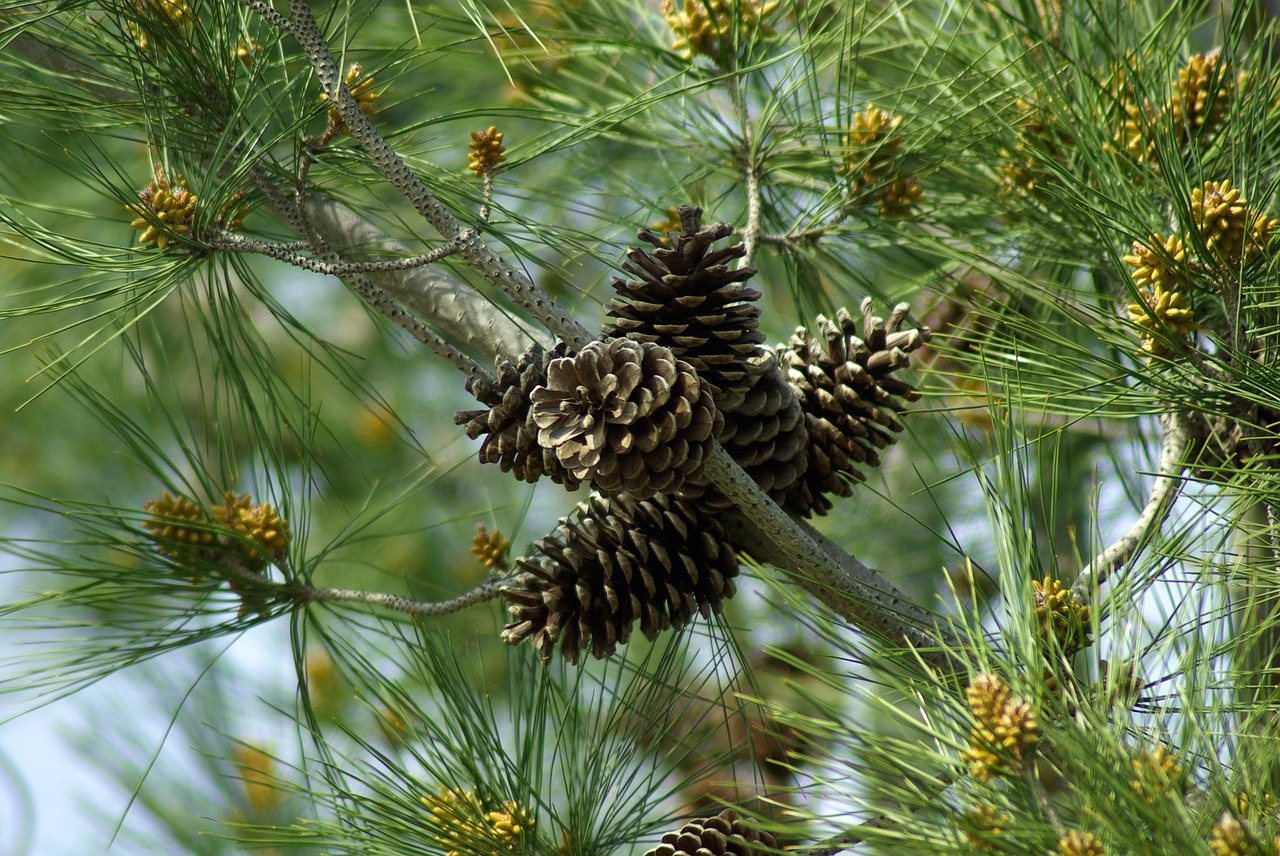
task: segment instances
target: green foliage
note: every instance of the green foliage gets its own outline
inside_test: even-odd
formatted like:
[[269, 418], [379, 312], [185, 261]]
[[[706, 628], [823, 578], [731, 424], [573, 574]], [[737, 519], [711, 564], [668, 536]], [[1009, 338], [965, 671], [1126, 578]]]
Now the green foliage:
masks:
[[[0, 676], [10, 718], [121, 674], [195, 752], [185, 771], [155, 761], [156, 739], [110, 729], [101, 774], [131, 796], [126, 817], [106, 818], [92, 844], [197, 852], [642, 854], [665, 832], [733, 803], [781, 842], [829, 853], [1075, 853], [1090, 834], [1106, 853], [1263, 852], [1280, 832], [1280, 759], [1275, 748], [1280, 390], [1274, 221], [1280, 161], [1280, 77], [1274, 20], [1250, 4], [903, 0], [886, 3], [610, 0], [315, 4], [323, 46], [306, 34], [309, 4], [186, 0], [0, 4], [0, 237], [6, 441], [3, 632], [11, 639]], [[529, 646], [502, 646], [502, 610], [488, 603], [522, 565], [475, 561], [467, 546], [478, 522], [520, 546], [545, 535], [572, 504], [555, 484], [520, 485], [476, 456], [451, 415], [478, 398], [507, 343], [598, 332], [615, 270], [637, 229], [677, 230], [681, 203], [735, 226], [763, 294], [761, 330], [776, 343], [820, 312], [902, 303], [935, 337], [916, 357], [923, 396], [869, 481], [813, 525], [837, 584], [812, 577], [751, 517], [731, 532], [749, 574], [724, 612], [649, 640], [637, 633], [606, 661], [543, 667]], [[501, 130], [506, 158], [477, 176], [466, 165], [471, 131]], [[252, 641], [290, 673], [281, 687], [230, 655]], [[884, 569], [867, 592], [851, 586], [857, 556]], [[929, 651], [883, 629], [917, 627], [930, 620]], [[554, 299], [572, 313], [550, 324], [537, 313]], [[345, 78], [355, 107], [325, 83]]]

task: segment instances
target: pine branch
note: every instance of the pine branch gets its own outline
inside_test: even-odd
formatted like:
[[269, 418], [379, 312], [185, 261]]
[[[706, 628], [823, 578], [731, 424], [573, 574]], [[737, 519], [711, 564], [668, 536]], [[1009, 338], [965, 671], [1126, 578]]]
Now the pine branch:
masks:
[[1152, 489], [1143, 510], [1131, 528], [1084, 567], [1072, 585], [1072, 592], [1083, 602], [1089, 602], [1094, 592], [1104, 584], [1109, 574], [1126, 563], [1143, 544], [1158, 531], [1181, 489], [1183, 482], [1181, 475], [1190, 445], [1190, 436], [1185, 415], [1178, 413], [1168, 413], [1161, 416], [1162, 433], [1161, 452]]
[[[554, 341], [542, 330], [525, 325], [503, 311], [472, 287], [439, 268], [421, 268], [407, 271], [369, 272], [366, 277], [425, 322], [455, 336], [469, 348], [492, 359], [501, 354], [521, 354], [535, 343], [549, 349]], [[331, 199], [310, 195], [304, 201], [304, 214], [319, 236], [330, 246], [360, 248], [362, 252], [401, 254], [409, 252], [405, 245], [392, 239], [348, 207]]]
[[528, 276], [505, 261], [473, 231], [465, 230], [454, 216], [418, 178], [375, 128], [343, 82], [343, 76], [315, 19], [306, 0], [291, 0], [290, 5], [294, 18], [291, 32], [299, 41], [326, 94], [334, 105], [346, 126], [372, 160], [377, 169], [446, 240], [459, 242], [459, 255], [550, 331], [576, 350], [595, 338], [581, 325], [572, 319], [567, 311], [535, 284]]
[[[937, 651], [941, 630], [929, 615], [869, 569], [811, 529], [792, 520], [767, 497], [736, 462], [718, 445], [707, 466], [712, 481], [755, 525], [744, 547], [775, 562], [806, 589], [856, 626], [880, 640], [912, 646], [929, 665], [951, 674], [962, 667]], [[292, 0], [293, 20], [290, 31], [301, 43], [326, 92], [344, 122], [382, 173], [449, 243], [449, 251], [460, 256], [572, 348], [578, 349], [594, 338], [548, 296], [491, 250], [474, 230], [466, 230], [413, 173], [375, 129], [349, 91], [305, 0]], [[302, 191], [292, 206], [278, 191], [270, 195], [274, 204], [329, 266], [324, 272], [347, 274], [355, 289], [370, 304], [474, 377], [479, 367], [468, 365], [407, 313], [381, 289], [366, 278], [366, 274], [395, 274], [398, 280], [418, 265], [405, 265], [406, 270], [354, 266], [338, 257], [312, 223], [313, 206], [319, 223], [330, 218], [343, 244], [363, 243], [348, 239], [359, 219], [332, 203], [311, 203]], [[748, 139], [749, 219], [746, 234], [748, 253], [755, 247], [760, 231], [760, 199], [754, 144]], [[343, 598], [387, 605], [400, 603], [386, 596], [357, 592], [342, 592]], [[743, 94], [735, 84], [734, 91], [743, 123], [748, 122]], [[478, 317], [491, 319], [497, 314], [491, 307]], [[486, 371], [481, 379], [492, 380]]]
[[[931, 666], [949, 674], [958, 671], [961, 666], [936, 652], [942, 630], [927, 612], [909, 601], [900, 591], [807, 525], [793, 520], [765, 495], [738, 464], [720, 448], [709, 463], [709, 475], [717, 488], [739, 506], [739, 513], [752, 524], [739, 526], [734, 539], [747, 551], [774, 564], [791, 574], [799, 584], [856, 626], [879, 639], [912, 645]], [[314, 209], [322, 215], [316, 222], [325, 224], [346, 243], [365, 245], [364, 234], [377, 231], [347, 208], [331, 202], [317, 202]], [[501, 316], [491, 304], [481, 301], [482, 313], [470, 314], [466, 320], [472, 326], [482, 318], [498, 327]], [[346, 593], [365, 602], [387, 605], [386, 596], [355, 592]], [[422, 271], [392, 271], [389, 280], [395, 282]]]
[[724, 523], [737, 547], [780, 568], [802, 587], [862, 631], [893, 645], [910, 645], [928, 665], [947, 675], [962, 672], [965, 667], [956, 657], [960, 647], [930, 615], [884, 579], [804, 523], [792, 519], [773, 502], [718, 443], [706, 463], [706, 472], [712, 484], [736, 504], [739, 514], [726, 516]]
[[341, 277], [377, 272], [405, 271], [434, 264], [457, 252], [457, 242], [452, 242], [434, 251], [422, 255], [373, 261], [323, 261], [311, 258], [297, 251], [292, 243], [285, 244], [249, 239], [231, 232], [220, 232], [200, 236], [204, 244], [212, 251], [219, 252], [263, 255], [305, 270], [330, 276]]
[[[760, 233], [755, 236], [757, 242], [764, 245], [779, 246], [795, 251], [818, 244], [822, 238], [832, 233], [837, 224], [835, 221], [830, 225], [775, 234], [771, 233]], [[747, 236], [747, 229], [734, 230], [736, 234]]]
[[293, 24], [277, 12], [268, 0], [239, 0], [244, 6], [263, 17], [265, 21], [273, 27], [285, 33], [293, 34]]
[[[491, 371], [459, 351], [435, 331], [413, 316], [387, 292], [361, 273], [349, 273], [346, 278], [354, 291], [370, 305], [478, 384], [494, 384], [494, 377]], [[281, 192], [269, 174], [262, 167], [255, 167], [253, 172], [256, 182], [267, 198], [273, 210], [304, 238], [315, 254], [328, 263], [339, 264], [343, 261], [325, 239], [317, 233], [306, 216], [291, 199]], [[431, 268], [410, 268], [410, 273]]]
[[760, 181], [761, 165], [758, 160], [759, 153], [753, 131], [742, 80], [736, 77], [729, 80], [728, 85], [742, 135], [742, 166], [746, 181], [747, 207], [747, 224], [744, 230], [744, 253], [741, 264], [747, 267], [751, 265], [761, 234], [762, 203]]
[[[786, 556], [781, 566], [794, 575], [799, 583], [860, 628], [880, 639], [913, 645], [930, 664], [944, 671], [953, 671], [954, 665], [936, 653], [938, 627], [926, 613], [850, 556], [833, 557], [773, 503], [727, 453], [718, 445], [708, 464], [708, 473], [716, 487], [735, 502], [773, 543], [774, 555]], [[473, 230], [463, 230], [458, 221], [418, 179], [373, 126], [345, 86], [341, 74], [305, 0], [292, 0], [293, 28], [325, 90], [347, 126], [381, 172], [442, 236], [458, 245], [458, 255], [506, 293], [548, 329], [576, 350], [595, 338], [525, 276], [499, 257]], [[772, 552], [768, 545], [755, 544], [757, 551]], [[758, 220], [748, 233], [759, 233]]]
[[414, 617], [437, 617], [457, 612], [469, 607], [497, 598], [506, 583], [505, 579], [491, 579], [473, 590], [457, 597], [435, 602], [426, 602], [389, 594], [347, 589], [317, 588], [308, 585], [294, 590], [294, 600], [299, 603], [361, 603], [388, 609]]

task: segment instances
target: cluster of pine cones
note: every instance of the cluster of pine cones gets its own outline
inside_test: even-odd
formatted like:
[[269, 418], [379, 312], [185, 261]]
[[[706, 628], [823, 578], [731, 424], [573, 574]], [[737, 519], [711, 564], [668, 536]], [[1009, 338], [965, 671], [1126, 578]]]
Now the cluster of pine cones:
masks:
[[894, 375], [931, 336], [927, 327], [906, 328], [907, 305], [897, 305], [886, 320], [875, 316], [867, 299], [857, 320], [842, 309], [833, 320], [819, 316], [815, 333], [799, 327], [787, 344], [768, 348], [758, 328], [760, 291], [746, 284], [756, 270], [731, 265], [745, 253], [741, 244], [717, 249], [713, 244], [733, 234], [729, 225], [702, 225], [699, 207], [680, 207], [681, 231], [637, 234], [652, 247], [631, 249], [622, 268], [636, 279], [615, 279], [602, 338], [573, 353], [563, 345], [498, 360], [496, 385], [471, 388], [484, 408], [455, 415], [472, 439], [483, 438], [479, 458], [530, 482], [545, 476], [570, 489], [589, 481], [594, 493], [518, 563], [505, 593], [512, 619], [503, 636], [512, 645], [529, 638], [548, 663], [557, 645], [571, 663], [586, 649], [603, 658], [627, 641], [635, 621], [650, 639], [667, 627], [680, 627], [697, 612], [709, 617], [733, 591], [737, 555], [715, 515], [732, 504], [707, 483], [701, 465], [717, 441], [782, 508], [798, 515], [826, 514], [833, 496], [846, 496], [903, 428], [898, 416], [919, 393]]

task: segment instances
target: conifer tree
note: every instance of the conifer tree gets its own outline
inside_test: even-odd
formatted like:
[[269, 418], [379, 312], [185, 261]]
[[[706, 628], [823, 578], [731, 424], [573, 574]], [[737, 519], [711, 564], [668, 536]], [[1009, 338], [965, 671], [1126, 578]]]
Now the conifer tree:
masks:
[[1280, 664], [1280, 309], [1280, 77], [1274, 20], [1246, 3], [689, 0], [548, 0], [328, 3], [299, 0], [71, 0], [0, 6], [0, 202], [6, 407], [4, 692], [8, 719], [108, 686], [126, 687], [79, 740], [109, 800], [83, 843], [131, 852], [436, 854], [1251, 853], [1280, 853]]

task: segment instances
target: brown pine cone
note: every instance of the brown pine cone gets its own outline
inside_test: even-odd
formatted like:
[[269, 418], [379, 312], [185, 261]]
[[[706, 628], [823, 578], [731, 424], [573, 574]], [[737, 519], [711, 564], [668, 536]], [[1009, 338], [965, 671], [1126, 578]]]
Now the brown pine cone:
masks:
[[725, 809], [717, 815], [687, 823], [679, 832], [666, 833], [658, 846], [646, 852], [645, 856], [739, 856], [765, 856], [778, 846], [770, 833], [755, 829], [746, 823], [738, 812], [732, 809]]
[[538, 443], [544, 448], [553, 450], [561, 465], [577, 480], [591, 481], [598, 490], [609, 494], [625, 491], [639, 499], [700, 485], [701, 469], [723, 424], [720, 415], [692, 367], [660, 345], [623, 339], [591, 342], [576, 355], [551, 360], [545, 384], [535, 388], [530, 395], [533, 418], [538, 427]]
[[858, 325], [846, 310], [840, 309], [834, 322], [822, 316], [817, 317], [818, 337], [799, 327], [787, 345], [778, 347], [779, 360], [788, 367], [788, 378], [803, 407], [809, 439], [809, 467], [788, 498], [788, 507], [799, 512], [825, 514], [832, 506], [825, 494], [848, 496], [852, 491], [842, 476], [857, 481], [866, 480], [858, 465], [879, 466], [879, 450], [893, 443], [904, 428], [897, 415], [906, 409], [905, 402], [918, 400], [919, 395], [911, 385], [891, 375], [910, 363], [910, 354], [932, 338], [928, 327], [902, 329], [909, 307], [898, 303], [887, 320], [873, 316], [870, 298], [862, 301], [862, 339], [858, 335]]
[[800, 401], [781, 370], [774, 354], [766, 351], [768, 370], [762, 374], [734, 411], [725, 415], [725, 429], [718, 438], [726, 450], [773, 499], [782, 504], [808, 466], [809, 438]]
[[530, 396], [534, 389], [546, 383], [548, 364], [554, 359], [565, 355], [568, 351], [563, 344], [559, 344], [549, 352], [535, 345], [516, 361], [501, 355], [496, 362], [496, 385], [466, 383], [468, 388], [486, 408], [455, 413], [455, 424], [465, 425], [467, 435], [473, 439], [484, 437], [479, 454], [481, 463], [497, 463], [504, 472], [510, 472], [523, 481], [536, 482], [543, 474], [572, 491], [581, 482], [563, 467], [552, 450], [541, 447], [537, 439], [538, 430], [530, 404]]
[[762, 293], [743, 283], [757, 272], [752, 268], [731, 269], [728, 264], [746, 253], [742, 244], [712, 251], [711, 244], [733, 233], [728, 224], [702, 226], [700, 208], [680, 205], [681, 231], [660, 235], [647, 229], [639, 232], [638, 238], [656, 247], [652, 250], [633, 248], [622, 268], [639, 280], [614, 279], [611, 284], [620, 296], [609, 303], [604, 334], [660, 344], [691, 364], [711, 390], [718, 407], [727, 414], [767, 368], [755, 359], [765, 338], [758, 329], [760, 310], [754, 304]]
[[[645, 229], [637, 237], [657, 247], [653, 250], [632, 249], [622, 267], [641, 279], [632, 281], [614, 280], [613, 286], [620, 296], [610, 303], [605, 332], [641, 342], [655, 342], [671, 349], [676, 356], [689, 362], [712, 394], [716, 406], [724, 418], [724, 429], [716, 436], [729, 454], [777, 501], [782, 502], [807, 466], [808, 437], [800, 407], [773, 352], [763, 346], [764, 337], [758, 330], [760, 309], [754, 305], [762, 293], [743, 284], [756, 272], [751, 268], [730, 269], [729, 263], [745, 254], [742, 244], [714, 251], [711, 244], [733, 233], [729, 225], [702, 226], [700, 209], [694, 206], [680, 206], [681, 229], [662, 236]], [[708, 492], [702, 500], [709, 507], [727, 507], [728, 500]]]
[[598, 659], [613, 655], [617, 645], [627, 643], [634, 621], [650, 641], [667, 628], [681, 629], [696, 612], [706, 617], [720, 612], [722, 599], [734, 596], [733, 578], [738, 574], [737, 557], [719, 522], [690, 503], [661, 495], [641, 501], [625, 493], [610, 497], [595, 493], [568, 518], [561, 520], [556, 532], [539, 541], [530, 555], [517, 561], [517, 575], [503, 592], [512, 619], [501, 636], [512, 646], [528, 638], [547, 664], [558, 642], [563, 656], [573, 664], [585, 648]]

